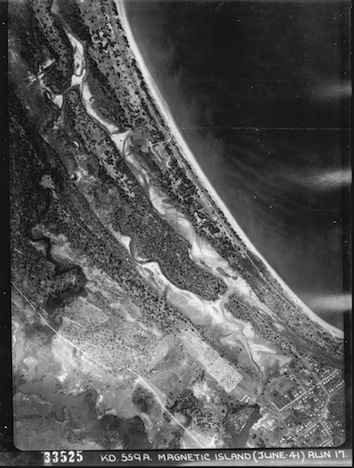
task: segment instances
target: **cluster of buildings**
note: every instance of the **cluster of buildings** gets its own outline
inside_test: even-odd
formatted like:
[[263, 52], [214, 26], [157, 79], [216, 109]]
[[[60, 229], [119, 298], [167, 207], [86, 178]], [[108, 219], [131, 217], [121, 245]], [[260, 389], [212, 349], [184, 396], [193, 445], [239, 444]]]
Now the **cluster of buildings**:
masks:
[[329, 375], [329, 376], [322, 380], [322, 383], [329, 394], [333, 393], [346, 383], [345, 382], [344, 377], [342, 372], [338, 370], [334, 373]]
[[305, 434], [301, 436], [301, 443], [307, 446], [312, 445], [318, 447], [324, 447], [330, 445], [332, 441], [332, 438], [325, 429], [322, 422], [318, 422], [310, 428]]

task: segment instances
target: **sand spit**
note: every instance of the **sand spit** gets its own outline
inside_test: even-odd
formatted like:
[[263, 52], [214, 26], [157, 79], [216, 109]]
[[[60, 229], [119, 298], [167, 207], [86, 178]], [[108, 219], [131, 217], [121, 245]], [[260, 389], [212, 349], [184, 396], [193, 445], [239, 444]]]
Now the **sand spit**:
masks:
[[240, 227], [203, 172], [196, 159], [186, 143], [174, 120], [167, 104], [160, 92], [145, 63], [135, 40], [127, 18], [125, 6], [123, 0], [114, 0], [116, 4], [120, 17], [130, 48], [133, 53], [153, 98], [155, 102], [177, 143], [183, 155], [190, 165], [205, 189], [225, 216], [232, 227], [249, 251], [262, 260], [262, 261], [273, 277], [281, 286], [291, 299], [295, 303], [315, 322], [325, 329], [336, 338], [343, 338], [344, 334], [341, 330], [329, 324], [315, 314], [309, 307], [305, 305], [291, 289], [286, 284], [264, 258], [257, 250]]

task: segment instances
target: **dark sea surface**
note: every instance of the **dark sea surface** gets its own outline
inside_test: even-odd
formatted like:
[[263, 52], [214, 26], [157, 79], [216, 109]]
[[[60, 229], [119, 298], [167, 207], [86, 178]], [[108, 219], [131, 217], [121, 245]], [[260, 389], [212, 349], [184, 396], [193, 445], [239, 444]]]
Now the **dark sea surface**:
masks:
[[205, 173], [244, 231], [259, 251], [290, 287], [319, 315], [330, 323], [342, 328], [342, 314], [350, 305], [346, 282], [349, 215], [350, 154], [349, 147], [349, 105], [350, 99], [349, 70], [349, 3], [218, 1], [173, 1], [127, 0], [125, 4], [132, 31], [146, 63], [184, 137]]

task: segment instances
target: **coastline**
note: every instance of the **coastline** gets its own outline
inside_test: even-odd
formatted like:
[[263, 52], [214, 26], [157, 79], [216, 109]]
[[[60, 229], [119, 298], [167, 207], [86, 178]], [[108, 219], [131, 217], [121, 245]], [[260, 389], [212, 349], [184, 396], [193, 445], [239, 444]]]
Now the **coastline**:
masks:
[[345, 335], [343, 331], [331, 325], [314, 313], [290, 288], [281, 278], [258, 251], [248, 238], [214, 188], [209, 181], [184, 139], [175, 122], [167, 103], [161, 94], [141, 54], [130, 27], [125, 8], [124, 0], [114, 0], [117, 7], [130, 48], [134, 55], [152, 96], [162, 116], [165, 120], [183, 155], [192, 168], [206, 191], [220, 209], [235, 232], [241, 239], [246, 248], [262, 261], [272, 276], [286, 292], [292, 301], [301, 308], [311, 320], [315, 322], [336, 338], [343, 339]]

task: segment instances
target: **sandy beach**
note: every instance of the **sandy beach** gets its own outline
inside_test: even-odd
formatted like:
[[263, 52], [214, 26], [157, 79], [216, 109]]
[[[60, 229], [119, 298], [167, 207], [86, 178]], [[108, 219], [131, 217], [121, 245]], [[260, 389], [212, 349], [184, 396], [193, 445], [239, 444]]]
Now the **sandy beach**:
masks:
[[158, 88], [146, 65], [133, 36], [126, 13], [124, 1], [120, 0], [115, 0], [116, 4], [129, 45], [134, 55], [145, 80], [161, 114], [165, 120], [183, 155], [190, 165], [205, 189], [225, 216], [232, 227], [249, 251], [261, 259], [264, 264], [275, 279], [287, 293], [292, 301], [296, 303], [312, 320], [325, 329], [336, 338], [343, 338], [344, 334], [341, 330], [327, 323], [318, 316], [305, 304], [298, 297], [286, 284], [258, 251], [250, 241], [214, 188], [210, 183], [182, 136], [176, 124], [169, 108]]

